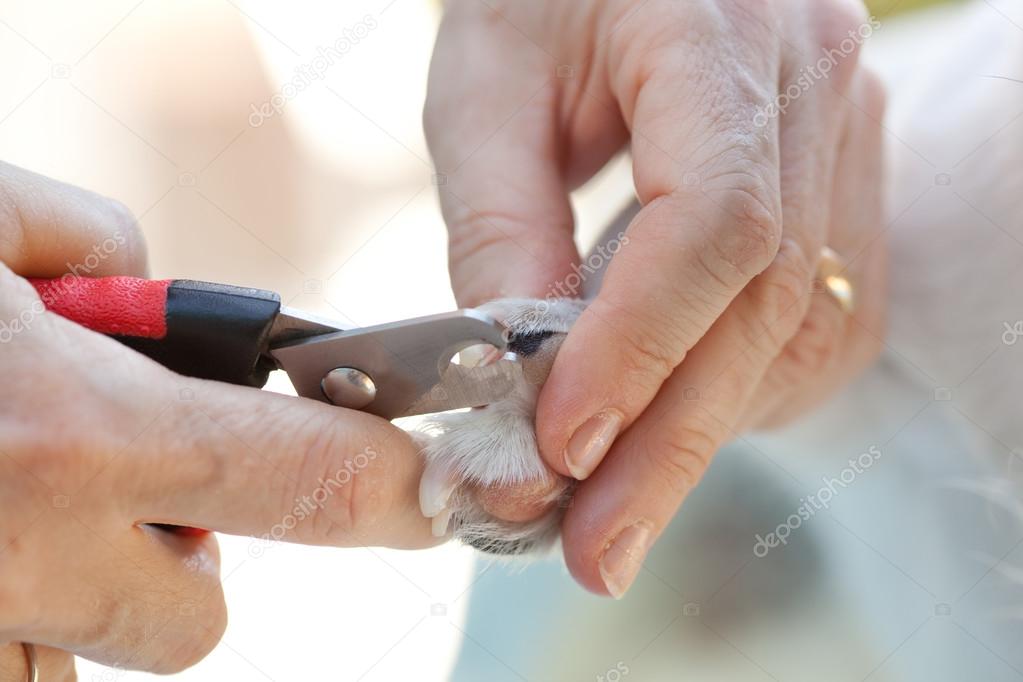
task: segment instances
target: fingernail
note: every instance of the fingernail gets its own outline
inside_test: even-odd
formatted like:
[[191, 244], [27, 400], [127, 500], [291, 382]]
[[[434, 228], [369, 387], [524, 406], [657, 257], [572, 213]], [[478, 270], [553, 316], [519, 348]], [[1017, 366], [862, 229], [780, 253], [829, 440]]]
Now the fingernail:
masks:
[[574, 478], [581, 481], [590, 475], [607, 452], [620, 431], [623, 421], [623, 416], [615, 410], [606, 410], [593, 416], [577, 429], [568, 442], [564, 457], [566, 467]]
[[649, 548], [652, 536], [652, 528], [648, 522], [642, 521], [623, 529], [605, 551], [599, 562], [599, 571], [606, 587], [613, 598], [621, 599], [634, 581], [642, 565]]

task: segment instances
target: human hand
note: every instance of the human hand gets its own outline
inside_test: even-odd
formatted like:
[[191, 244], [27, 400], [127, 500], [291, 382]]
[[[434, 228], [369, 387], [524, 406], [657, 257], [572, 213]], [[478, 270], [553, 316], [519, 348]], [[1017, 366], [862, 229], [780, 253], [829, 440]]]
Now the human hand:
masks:
[[180, 670], [198, 661], [216, 645], [227, 623], [216, 538], [207, 532], [170, 532], [148, 524], [161, 523], [319, 545], [421, 547], [435, 542], [416, 502], [421, 460], [407, 435], [379, 418], [310, 401], [176, 375], [114, 341], [45, 311], [36, 292], [22, 277], [101, 276], [117, 274], [146, 276], [144, 241], [131, 214], [112, 200], [0, 163], [0, 375], [5, 379], [0, 415], [0, 495], [5, 513], [0, 521], [0, 679], [24, 680], [25, 662], [20, 641], [37, 645], [41, 680], [73, 680], [73, 653], [109, 665], [165, 673]]
[[[439, 174], [442, 206], [449, 228], [452, 284], [462, 306], [506, 296], [547, 297], [563, 291], [578, 260], [568, 195], [630, 141], [635, 185], [642, 209], [629, 226], [597, 296], [566, 338], [538, 404], [537, 435], [543, 456], [553, 471], [583, 480], [561, 528], [567, 564], [577, 579], [592, 591], [621, 596], [636, 576], [644, 556], [724, 441], [746, 428], [779, 423], [812, 406], [868, 364], [877, 352], [884, 308], [884, 249], [881, 234], [881, 88], [856, 62], [860, 45], [878, 25], [867, 19], [859, 3], [843, 0], [779, 2], [626, 0], [604, 3], [540, 0], [493, 5], [472, 0], [451, 1], [438, 39], [423, 122]], [[819, 252], [827, 244], [847, 258], [860, 302], [852, 318], [825, 296], [811, 296]]]

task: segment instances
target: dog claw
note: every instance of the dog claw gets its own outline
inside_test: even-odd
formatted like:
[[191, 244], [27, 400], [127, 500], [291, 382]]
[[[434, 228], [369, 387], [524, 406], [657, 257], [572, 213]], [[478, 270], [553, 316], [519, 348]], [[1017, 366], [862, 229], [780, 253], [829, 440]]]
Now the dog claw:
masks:
[[444, 537], [447, 533], [448, 528], [451, 516], [451, 510], [446, 508], [432, 518], [431, 530], [434, 537]]
[[458, 484], [457, 480], [445, 467], [428, 464], [420, 480], [419, 493], [419, 500], [421, 511], [426, 518], [434, 518], [446, 510], [447, 503]]

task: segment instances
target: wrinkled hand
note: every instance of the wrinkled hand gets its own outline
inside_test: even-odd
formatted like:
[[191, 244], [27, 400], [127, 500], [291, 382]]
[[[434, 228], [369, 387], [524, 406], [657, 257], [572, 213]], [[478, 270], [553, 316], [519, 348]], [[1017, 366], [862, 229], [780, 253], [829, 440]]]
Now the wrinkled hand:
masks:
[[[635, 187], [642, 209], [628, 227], [599, 294], [567, 337], [539, 400], [536, 432], [547, 464], [557, 472], [583, 480], [562, 528], [566, 560], [575, 577], [590, 590], [619, 596], [630, 586], [648, 549], [702, 475], [716, 449], [743, 429], [782, 422], [813, 406], [871, 361], [878, 348], [883, 312], [884, 252], [880, 221], [882, 92], [875, 78], [857, 64], [858, 48], [878, 26], [854, 0], [655, 0], [486, 2], [451, 0], [438, 39], [423, 122], [437, 166], [442, 206], [449, 227], [451, 280], [462, 306], [500, 297], [559, 295], [578, 261], [568, 193], [598, 170], [628, 142], [631, 146]], [[847, 258], [860, 301], [852, 319], [813, 285], [820, 249], [827, 244]]]
[[0, 372], [4, 387], [0, 415], [0, 641], [0, 680], [26, 679], [21, 641], [37, 644], [41, 680], [73, 680], [73, 654], [120, 667], [167, 673], [184, 668], [206, 655], [219, 640], [226, 623], [216, 539], [209, 533], [175, 534], [146, 523], [157, 522], [310, 544], [424, 546], [434, 542], [416, 501], [421, 462], [407, 435], [378, 418], [295, 398], [178, 376], [118, 343], [44, 311], [40, 298], [22, 276], [61, 277], [73, 269], [83, 276], [146, 275], [144, 243], [131, 215], [113, 201], [0, 163]]

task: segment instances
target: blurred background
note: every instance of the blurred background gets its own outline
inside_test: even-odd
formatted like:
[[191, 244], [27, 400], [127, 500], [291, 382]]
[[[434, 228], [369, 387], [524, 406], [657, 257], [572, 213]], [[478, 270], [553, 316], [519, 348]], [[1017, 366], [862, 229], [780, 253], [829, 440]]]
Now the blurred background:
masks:
[[[426, 0], [360, 0], [282, 3], [265, 0], [95, 0], [89, 3], [1, 0], [0, 57], [6, 84], [0, 91], [0, 148], [4, 160], [120, 199], [134, 211], [148, 239], [152, 276], [220, 281], [280, 291], [285, 302], [360, 326], [454, 308], [446, 276], [445, 238], [420, 122], [428, 64], [441, 6]], [[372, 549], [338, 550], [257, 543], [223, 536], [223, 575], [231, 622], [222, 643], [209, 657], [176, 680], [277, 680], [620, 679], [908, 679], [896, 655], [872, 641], [888, 628], [906, 640], [922, 626], [905, 614], [938, 612], [943, 601], [902, 583], [901, 568], [863, 547], [824, 556], [805, 533], [803, 549], [789, 552], [760, 580], [739, 580], [723, 591], [722, 579], [740, 574], [734, 555], [693, 555], [702, 535], [735, 533], [748, 553], [746, 526], [739, 522], [714, 526], [691, 518], [660, 549], [625, 606], [585, 596], [555, 560], [515, 575], [455, 545], [417, 553]], [[774, 493], [789, 506], [800, 490], [779, 484], [756, 455], [740, 450], [714, 469], [692, 505], [705, 511], [694, 517], [721, 520], [729, 513], [717, 507], [730, 495], [749, 497], [748, 520], [775, 513]], [[619, 159], [575, 196], [581, 242], [588, 241], [630, 196], [628, 160]], [[1021, 679], [1020, 671], [986, 643], [967, 647], [975, 677], [939, 679]], [[720, 613], [756, 607], [793, 624], [780, 639], [768, 618], [736, 633], [711, 620], [716, 600]], [[869, 601], [856, 592], [835, 597], [841, 569], [816, 591], [804, 578], [845, 557], [844, 570], [874, 587]], [[906, 24], [925, 0], [874, 0], [872, 11]], [[81, 680], [145, 680], [151, 676], [78, 662]], [[942, 630], [926, 641], [937, 673], [950, 670], [939, 652], [956, 646]], [[800, 582], [803, 602], [794, 606], [778, 596], [794, 588]], [[343, 38], [347, 49], [325, 61], [322, 50]], [[288, 392], [286, 380], [275, 379], [270, 388]]]

